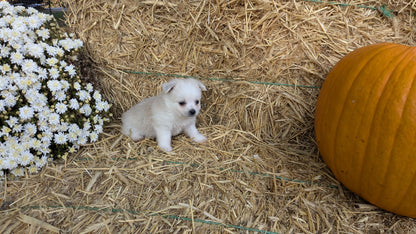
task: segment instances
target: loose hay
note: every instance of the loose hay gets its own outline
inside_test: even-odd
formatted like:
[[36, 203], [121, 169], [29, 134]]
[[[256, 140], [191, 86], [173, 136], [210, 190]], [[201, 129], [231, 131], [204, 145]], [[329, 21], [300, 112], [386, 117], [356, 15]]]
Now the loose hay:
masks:
[[[343, 6], [305, 1], [147, 1], [125, 0], [105, 1], [67, 0], [68, 8], [67, 22], [69, 30], [85, 41], [89, 56], [94, 62], [87, 76], [101, 86], [105, 95], [114, 105], [115, 118], [112, 125], [108, 126], [100, 142], [85, 147], [66, 161], [55, 161], [37, 175], [21, 179], [12, 179], [1, 183], [1, 200], [0, 233], [29, 232], [40, 233], [55, 231], [80, 233], [95, 232], [180, 232], [213, 233], [267, 231], [282, 233], [351, 232], [355, 233], [384, 232], [406, 233], [416, 231], [416, 224], [413, 219], [397, 216], [370, 205], [342, 187], [319, 157], [313, 135], [313, 113], [319, 89], [276, 85], [284, 84], [320, 86], [327, 73], [340, 58], [353, 49], [373, 43], [387, 41], [413, 45], [415, 36], [414, 19], [415, 3], [411, 1], [343, 1], [354, 6]], [[132, 105], [145, 97], [156, 94], [161, 84], [170, 78], [156, 73], [173, 74], [201, 77], [209, 90], [204, 93], [202, 111], [198, 119], [199, 130], [209, 137], [209, 142], [203, 145], [195, 144], [182, 135], [173, 139], [174, 154], [165, 154], [159, 151], [155, 141], [149, 139], [136, 143], [121, 135], [119, 116]], [[375, 10], [357, 6], [378, 6], [385, 4], [397, 15], [392, 19]], [[121, 70], [147, 72], [154, 75], [125, 73]], [[273, 84], [253, 84], [252, 81], [268, 82]]]

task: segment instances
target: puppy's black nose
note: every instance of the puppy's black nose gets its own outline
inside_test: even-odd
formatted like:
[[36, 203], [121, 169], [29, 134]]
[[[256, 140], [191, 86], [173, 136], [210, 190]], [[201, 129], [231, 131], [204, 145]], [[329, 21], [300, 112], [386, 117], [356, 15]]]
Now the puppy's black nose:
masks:
[[190, 109], [192, 110], [188, 110], [190, 111], [188, 112], [190, 116], [196, 115], [194, 114], [196, 113], [195, 109]]

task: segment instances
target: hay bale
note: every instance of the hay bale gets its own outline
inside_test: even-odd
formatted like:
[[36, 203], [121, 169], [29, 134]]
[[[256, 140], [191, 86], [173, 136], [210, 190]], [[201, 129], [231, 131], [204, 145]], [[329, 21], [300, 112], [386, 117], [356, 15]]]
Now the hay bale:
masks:
[[[414, 44], [414, 19], [415, 5], [410, 1], [346, 1], [350, 6], [304, 1], [255, 1], [229, 0], [207, 1], [121, 0], [109, 1], [65, 0], [68, 5], [67, 24], [85, 43], [89, 56], [95, 62], [94, 71], [106, 97], [112, 101], [116, 118], [140, 99], [157, 94], [160, 84], [168, 80], [169, 76], [124, 73], [120, 70], [184, 75], [201, 77], [208, 89], [203, 98], [203, 110], [198, 118], [200, 131], [209, 137], [209, 141], [201, 146], [193, 143], [183, 136], [175, 137], [173, 142], [174, 154], [165, 154], [158, 150], [155, 141], [147, 139], [137, 144], [120, 134], [120, 122], [117, 118], [106, 129], [101, 141], [86, 147], [67, 161], [54, 162], [37, 175], [21, 179], [2, 182], [0, 228], [1, 233], [55, 230], [73, 232], [177, 232], [215, 233], [259, 231], [284, 232], [344, 232], [363, 233], [384, 231], [401, 233], [416, 231], [416, 223], [412, 220], [387, 213], [368, 204], [338, 184], [318, 155], [313, 133], [313, 113], [319, 89], [276, 85], [285, 84], [320, 86], [327, 73], [338, 60], [348, 52], [365, 45], [385, 41]], [[392, 20], [376, 10], [360, 6], [378, 7], [385, 4], [397, 14]], [[256, 81], [270, 84], [249, 83]], [[229, 80], [213, 80], [207, 77]]]

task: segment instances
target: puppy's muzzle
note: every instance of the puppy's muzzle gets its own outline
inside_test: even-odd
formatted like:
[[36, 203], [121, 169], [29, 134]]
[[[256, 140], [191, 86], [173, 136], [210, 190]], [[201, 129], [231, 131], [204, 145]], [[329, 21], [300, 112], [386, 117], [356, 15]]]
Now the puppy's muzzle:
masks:
[[189, 109], [188, 115], [190, 116], [194, 116], [196, 114], [196, 110], [195, 109], [191, 109], [190, 111]]

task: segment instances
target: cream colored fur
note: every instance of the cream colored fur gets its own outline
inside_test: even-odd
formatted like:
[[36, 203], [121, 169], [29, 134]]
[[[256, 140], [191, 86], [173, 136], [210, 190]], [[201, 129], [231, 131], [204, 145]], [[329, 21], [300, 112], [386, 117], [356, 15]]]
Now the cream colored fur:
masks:
[[206, 137], [199, 133], [196, 127], [196, 117], [200, 110], [201, 105], [200, 101], [201, 97], [201, 92], [206, 90], [205, 86], [200, 81], [193, 79], [175, 79], [162, 85], [162, 92], [156, 96], [147, 98], [132, 107], [122, 115], [122, 133], [130, 137], [135, 141], [139, 141], [146, 137], [156, 138], [160, 148], [169, 152], [172, 150], [171, 143], [171, 137], [179, 134], [183, 132], [196, 142], [201, 143], [206, 141]]

